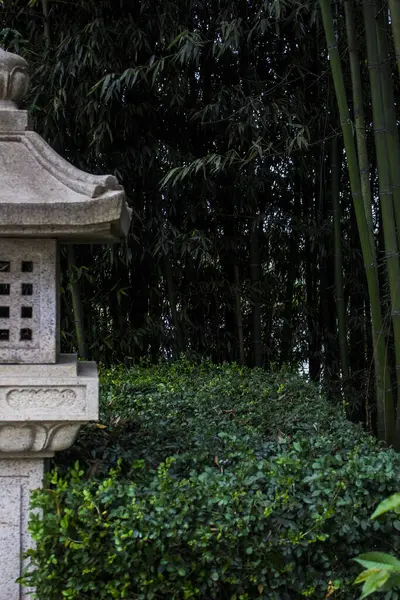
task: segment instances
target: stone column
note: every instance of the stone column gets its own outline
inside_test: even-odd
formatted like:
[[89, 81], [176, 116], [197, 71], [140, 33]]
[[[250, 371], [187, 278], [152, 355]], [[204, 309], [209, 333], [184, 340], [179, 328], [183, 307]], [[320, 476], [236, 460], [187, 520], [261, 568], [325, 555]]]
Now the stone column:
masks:
[[20, 455], [15, 457], [11, 455], [5, 459], [0, 459], [0, 587], [0, 600], [28, 600], [30, 590], [21, 588], [14, 582], [22, 575], [23, 565], [21, 557], [33, 544], [27, 530], [29, 514], [29, 502], [30, 492], [41, 487], [46, 463], [46, 456], [34, 458], [28, 454], [23, 460]]

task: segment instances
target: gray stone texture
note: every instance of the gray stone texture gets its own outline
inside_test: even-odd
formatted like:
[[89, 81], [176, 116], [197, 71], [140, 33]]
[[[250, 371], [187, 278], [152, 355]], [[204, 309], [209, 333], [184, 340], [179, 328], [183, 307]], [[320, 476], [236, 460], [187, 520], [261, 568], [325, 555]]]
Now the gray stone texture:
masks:
[[[60, 365], [44, 365], [44, 372], [40, 373], [39, 364], [25, 373], [25, 365], [1, 365], [0, 388], [0, 455], [7, 453], [46, 452], [54, 452], [68, 448], [74, 441], [81, 425], [89, 421], [98, 419], [98, 402], [99, 386], [96, 363], [90, 362], [77, 362], [76, 356], [69, 356], [67, 361], [64, 357]], [[71, 374], [70, 370], [75, 370], [75, 375]]]
[[58, 293], [57, 262], [58, 256], [57, 241], [48, 239], [28, 239], [15, 238], [2, 240], [0, 246], [0, 363], [55, 363], [57, 359], [57, 333], [58, 321], [56, 297]]
[[28, 63], [21, 56], [5, 51], [0, 47], [0, 95], [1, 107], [5, 110], [15, 110], [23, 98], [27, 91], [29, 83]]
[[90, 242], [117, 241], [127, 235], [130, 226], [131, 212], [127, 205], [124, 191], [114, 176], [88, 174], [76, 168], [61, 157], [36, 133], [28, 130], [29, 125], [26, 111], [18, 110], [18, 105], [26, 92], [29, 83], [28, 66], [23, 58], [0, 49], [0, 236], [15, 237], [23, 236], [56, 238], [71, 242]]
[[57, 155], [47, 143], [35, 133], [30, 131], [3, 134], [0, 129], [0, 178], [2, 182], [0, 190], [0, 236], [14, 237], [23, 234], [32, 237], [51, 237], [70, 241], [87, 243], [91, 241], [116, 241], [127, 235], [130, 223], [131, 211], [127, 206], [124, 192], [114, 176], [97, 176], [85, 174]]
[[98, 416], [98, 378], [96, 364], [92, 362], [78, 362], [77, 367], [77, 376], [64, 375], [61, 368], [61, 374], [57, 375], [57, 364], [50, 377], [45, 375], [23, 376], [23, 365], [20, 365], [22, 374], [18, 376], [18, 370], [13, 369], [11, 375], [7, 373], [7, 367], [2, 367], [2, 374], [0, 378], [0, 421], [14, 421], [45, 420], [55, 421], [70, 420], [85, 421], [96, 420]]
[[[23, 131], [28, 129], [30, 121], [27, 111], [17, 110], [5, 110], [0, 108], [0, 133], [6, 133], [18, 131]], [[1, 102], [0, 105], [1, 108]]]
[[45, 462], [44, 458], [10, 459], [4, 460], [0, 459], [0, 600], [27, 600], [32, 597], [28, 594], [33, 590], [25, 589], [15, 583], [16, 579], [22, 575], [22, 571], [28, 565], [21, 560], [21, 554], [26, 552], [33, 545], [27, 529], [29, 516], [30, 491], [41, 487], [43, 478]]
[[0, 385], [3, 377], [13, 377], [18, 379], [22, 377], [35, 379], [40, 378], [67, 377], [77, 377], [79, 364], [81, 370], [85, 368], [80, 366], [86, 363], [78, 363], [76, 354], [60, 354], [56, 364], [12, 364], [2, 365], [0, 362]]

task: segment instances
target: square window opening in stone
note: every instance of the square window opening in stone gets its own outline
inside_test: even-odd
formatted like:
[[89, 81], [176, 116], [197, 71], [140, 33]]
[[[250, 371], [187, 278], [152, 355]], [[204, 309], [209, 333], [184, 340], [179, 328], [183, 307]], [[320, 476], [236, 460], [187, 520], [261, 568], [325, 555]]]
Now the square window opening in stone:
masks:
[[31, 296], [33, 293], [33, 284], [29, 283], [22, 283], [21, 290], [22, 295], [25, 296]]
[[31, 341], [32, 339], [32, 329], [28, 328], [22, 328], [20, 331], [20, 340], [23, 341]]
[[26, 319], [31, 319], [33, 315], [33, 308], [30, 306], [22, 306], [21, 309], [21, 318]]
[[0, 329], [0, 341], [9, 341], [9, 329]]
[[10, 295], [10, 284], [0, 283], [0, 295]]
[[21, 271], [25, 273], [29, 273], [33, 272], [33, 262], [31, 261], [22, 261], [21, 266]]
[[8, 261], [0, 261], [0, 272], [10, 272], [10, 262]]
[[10, 314], [10, 308], [7, 306], [0, 306], [0, 318], [9, 318]]

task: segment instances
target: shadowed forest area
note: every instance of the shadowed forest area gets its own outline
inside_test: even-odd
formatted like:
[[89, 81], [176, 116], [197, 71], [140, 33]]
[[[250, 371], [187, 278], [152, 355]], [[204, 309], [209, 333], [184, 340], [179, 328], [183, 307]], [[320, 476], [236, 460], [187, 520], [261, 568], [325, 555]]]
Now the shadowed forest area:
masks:
[[[108, 365], [175, 358], [183, 353], [195, 360], [209, 357], [213, 362], [234, 361], [250, 367], [288, 366], [308, 373], [335, 400], [346, 403], [349, 418], [371, 427], [389, 442], [394, 437], [383, 424], [394, 412], [399, 351], [397, 282], [399, 264], [394, 213], [399, 213], [399, 172], [394, 161], [400, 156], [396, 120], [396, 104], [399, 92], [396, 62], [396, 23], [388, 17], [388, 7], [380, 1], [320, 3], [289, 0], [172, 0], [49, 2], [3, 1], [1, 45], [24, 56], [32, 67], [32, 82], [27, 103], [37, 130], [64, 157], [87, 172], [116, 174], [125, 188], [133, 211], [133, 224], [127, 244], [63, 248], [62, 339], [63, 351], [74, 351]], [[328, 61], [327, 46], [345, 94], [342, 98]], [[373, 75], [381, 82], [380, 105], [369, 80]], [[349, 149], [349, 127], [356, 162], [348, 165]], [[393, 168], [386, 178], [382, 168], [385, 162]], [[382, 144], [373, 129], [386, 132]], [[372, 28], [367, 14], [373, 10]]]

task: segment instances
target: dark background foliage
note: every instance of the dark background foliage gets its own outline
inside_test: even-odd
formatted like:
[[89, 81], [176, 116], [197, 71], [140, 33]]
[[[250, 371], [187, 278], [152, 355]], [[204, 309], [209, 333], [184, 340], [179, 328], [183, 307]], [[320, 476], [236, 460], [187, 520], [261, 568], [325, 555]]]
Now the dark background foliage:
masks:
[[[348, 182], [323, 30], [314, 2], [231, 0], [128, 1], [32, 2], [5, 0], [1, 9], [3, 27], [0, 40], [9, 49], [22, 53], [32, 65], [32, 84], [27, 103], [37, 129], [57, 151], [79, 167], [97, 173], [111, 172], [121, 179], [134, 212], [131, 233], [127, 242], [113, 247], [79, 246], [63, 256], [63, 350], [77, 350], [71, 295], [80, 292], [84, 331], [80, 352], [105, 364], [174, 357], [183, 352], [194, 358], [209, 357], [215, 362], [234, 361], [250, 366], [290, 365], [307, 369], [312, 380], [320, 381], [327, 391], [340, 400], [346, 387], [350, 417], [369, 423], [374, 391], [369, 306]], [[339, 165], [344, 283], [350, 368], [349, 381], [340, 381], [338, 340], [335, 301], [331, 161], [338, 141]], [[341, 13], [337, 13], [337, 26], [344, 29]]]

